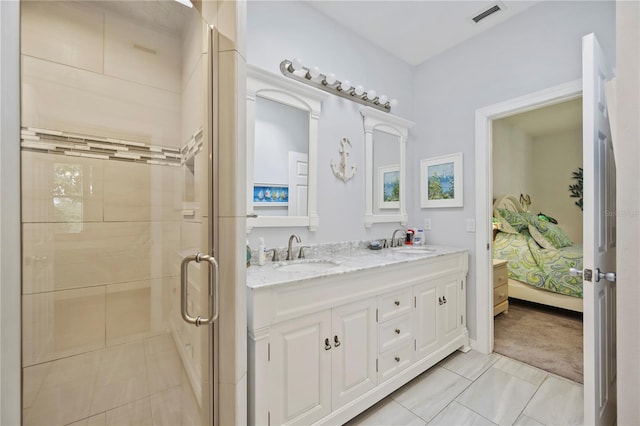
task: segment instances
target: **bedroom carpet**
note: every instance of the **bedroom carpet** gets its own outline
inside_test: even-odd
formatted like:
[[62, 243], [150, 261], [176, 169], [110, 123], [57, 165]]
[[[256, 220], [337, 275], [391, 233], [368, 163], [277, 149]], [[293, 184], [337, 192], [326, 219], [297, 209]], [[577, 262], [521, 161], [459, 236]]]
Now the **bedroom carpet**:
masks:
[[583, 383], [583, 324], [581, 314], [546, 307], [510, 299], [508, 313], [503, 313], [496, 316], [494, 322], [494, 351], [498, 353], [555, 374], [562, 376], [579, 383]]

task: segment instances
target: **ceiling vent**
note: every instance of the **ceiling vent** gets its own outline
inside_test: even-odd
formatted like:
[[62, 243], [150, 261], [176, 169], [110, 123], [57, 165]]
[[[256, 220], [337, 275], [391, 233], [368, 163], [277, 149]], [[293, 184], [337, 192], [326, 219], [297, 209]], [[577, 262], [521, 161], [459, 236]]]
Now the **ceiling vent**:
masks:
[[502, 10], [504, 8], [498, 3], [494, 3], [486, 9], [475, 16], [471, 19], [476, 23], [477, 23], [482, 20], [493, 14]]

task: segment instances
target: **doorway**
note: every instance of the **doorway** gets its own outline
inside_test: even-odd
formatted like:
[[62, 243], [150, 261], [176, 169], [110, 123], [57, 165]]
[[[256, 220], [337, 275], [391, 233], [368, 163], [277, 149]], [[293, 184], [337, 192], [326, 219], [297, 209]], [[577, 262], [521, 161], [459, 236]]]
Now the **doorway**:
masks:
[[580, 194], [582, 185], [582, 98], [570, 100], [498, 119], [492, 121], [493, 231], [492, 251], [494, 279], [493, 293], [494, 307], [494, 351], [579, 383], [583, 383], [582, 277], [570, 275], [569, 269], [582, 270], [582, 199]]
[[476, 192], [478, 196], [476, 200], [476, 213], [477, 223], [485, 225], [477, 227], [476, 250], [476, 268], [478, 288], [477, 293], [477, 339], [475, 343], [477, 350], [490, 354], [493, 350], [494, 329], [493, 318], [493, 279], [492, 255], [493, 233], [492, 227], [493, 207], [493, 177], [491, 172], [493, 165], [492, 126], [494, 121], [507, 117], [579, 98], [582, 92], [582, 82], [578, 80], [480, 109], [476, 113]]

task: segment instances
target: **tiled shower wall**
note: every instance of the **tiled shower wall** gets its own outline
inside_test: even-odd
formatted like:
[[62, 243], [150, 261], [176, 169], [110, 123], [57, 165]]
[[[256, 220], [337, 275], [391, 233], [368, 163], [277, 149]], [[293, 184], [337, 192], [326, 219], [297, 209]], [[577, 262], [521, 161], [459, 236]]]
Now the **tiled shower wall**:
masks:
[[[177, 312], [180, 257], [200, 246], [202, 226], [197, 194], [202, 186], [197, 171], [202, 170], [203, 154], [195, 156], [196, 177], [184, 180], [189, 168], [83, 157], [77, 152], [73, 155], [22, 148], [23, 287], [23, 366], [28, 367], [162, 333], [172, 327], [183, 356], [200, 357], [193, 332], [183, 327]], [[182, 148], [202, 126], [202, 53], [199, 21], [185, 34], [153, 28], [86, 3], [22, 2], [22, 127], [79, 133], [102, 138], [123, 139], [153, 147]], [[183, 201], [184, 184], [190, 185], [194, 198]], [[193, 215], [182, 216], [185, 209], [193, 211]]]

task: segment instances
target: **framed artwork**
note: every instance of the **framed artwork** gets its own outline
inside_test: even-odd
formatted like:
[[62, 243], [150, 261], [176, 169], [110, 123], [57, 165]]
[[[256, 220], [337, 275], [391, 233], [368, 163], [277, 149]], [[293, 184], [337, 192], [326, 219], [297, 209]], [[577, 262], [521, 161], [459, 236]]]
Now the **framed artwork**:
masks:
[[287, 206], [289, 200], [288, 187], [287, 185], [265, 184], [255, 184], [253, 188], [253, 200], [254, 206]]
[[378, 167], [378, 209], [386, 209], [399, 208], [400, 179], [399, 165], [394, 165], [384, 166]]
[[421, 190], [421, 208], [463, 207], [463, 157], [462, 153], [448, 155], [421, 160], [420, 176], [421, 182], [420, 186]]

